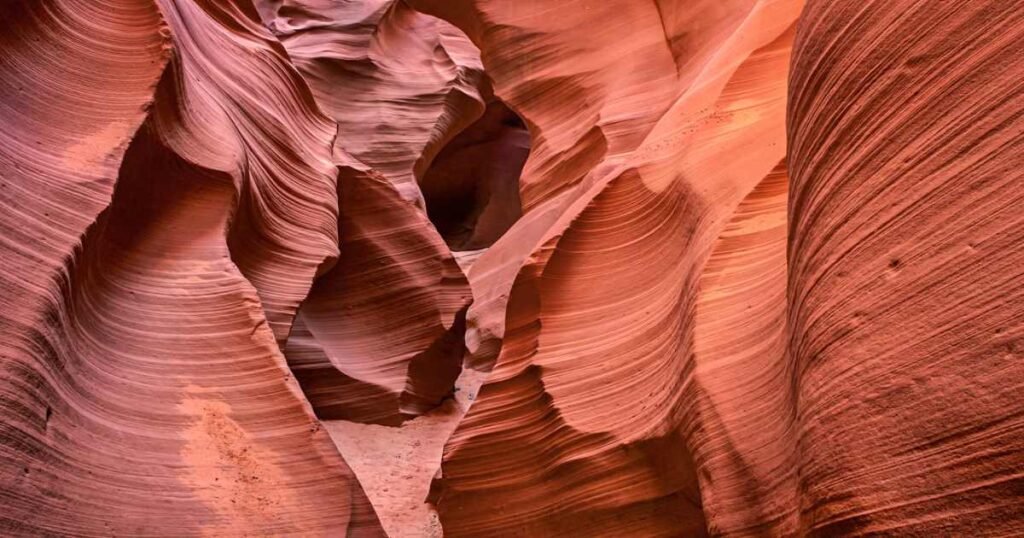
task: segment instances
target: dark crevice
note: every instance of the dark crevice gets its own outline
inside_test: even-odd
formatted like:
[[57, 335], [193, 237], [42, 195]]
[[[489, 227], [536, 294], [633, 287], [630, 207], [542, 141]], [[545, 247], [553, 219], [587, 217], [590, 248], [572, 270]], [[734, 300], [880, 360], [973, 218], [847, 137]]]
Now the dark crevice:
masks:
[[519, 191], [519, 179], [530, 150], [530, 136], [523, 120], [497, 98], [491, 98], [482, 116], [450, 141], [438, 154], [426, 171], [420, 185], [426, 202], [428, 216], [451, 249], [455, 251], [477, 250], [488, 247], [503, 235], [518, 219], [522, 213]]

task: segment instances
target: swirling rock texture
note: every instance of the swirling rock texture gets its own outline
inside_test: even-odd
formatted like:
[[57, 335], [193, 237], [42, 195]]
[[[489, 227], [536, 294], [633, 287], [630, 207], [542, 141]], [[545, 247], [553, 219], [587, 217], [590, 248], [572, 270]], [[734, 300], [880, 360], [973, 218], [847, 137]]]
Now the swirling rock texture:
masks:
[[694, 0], [13, 0], [4, 5], [0, 36], [0, 529], [3, 536], [1005, 536], [1024, 535], [1024, 339], [1024, 26], [1024, 1]]
[[800, 465], [801, 527], [821, 534], [1014, 535], [1024, 534], [1024, 408], [1021, 403], [1024, 314], [1020, 283], [1024, 248], [1024, 182], [1024, 3], [986, 1], [942, 4], [907, 2], [879, 3], [866, 10], [856, 2], [815, 2], [805, 13], [792, 70], [789, 120], [792, 187], [790, 198], [789, 352], [796, 374]]

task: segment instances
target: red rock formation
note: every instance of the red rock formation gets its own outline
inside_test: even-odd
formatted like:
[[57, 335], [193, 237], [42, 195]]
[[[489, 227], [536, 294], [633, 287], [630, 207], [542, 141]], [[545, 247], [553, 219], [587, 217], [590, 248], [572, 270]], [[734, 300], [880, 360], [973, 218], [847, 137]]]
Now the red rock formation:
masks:
[[564, 0], [15, 0], [5, 7], [0, 37], [0, 464], [0, 536], [679, 536], [1024, 535], [1020, 402], [1024, 301], [1017, 290], [1022, 262], [1024, 1], [860, 2], [845, 0]]
[[925, 5], [906, 1], [873, 4], [867, 11], [859, 1], [813, 2], [805, 13], [793, 60], [789, 121], [792, 188], [790, 196], [790, 348], [797, 386], [802, 530], [823, 535], [857, 534], [1010, 536], [1024, 533], [1024, 435], [1020, 395], [1024, 381], [1021, 341], [1024, 321], [1020, 270], [1024, 261], [1024, 117], [1024, 2], [990, 1]]
[[[380, 527], [363, 491], [313, 415], [289, 373], [274, 339], [286, 336], [291, 315], [306, 294], [317, 267], [336, 252], [335, 165], [331, 158], [332, 124], [319, 114], [300, 78], [244, 5], [167, 0], [145, 8], [136, 3], [49, 2], [33, 6], [17, 3], [3, 50], [22, 55], [5, 78], [4, 105], [13, 136], [0, 146], [15, 171], [6, 205], [53, 219], [4, 220], [16, 242], [19, 228], [31, 236], [5, 247], [4, 288], [12, 308], [4, 313], [3, 433], [0, 439], [4, 535], [127, 535], [206, 534], [379, 534]], [[123, 148], [153, 102], [154, 106], [126, 152]], [[44, 42], [67, 48], [68, 56], [33, 45]], [[35, 252], [16, 245], [44, 245]], [[175, 57], [164, 70], [168, 48]]]
[[394, 183], [403, 197], [423, 207], [421, 194], [416, 185], [429, 164], [445, 142], [480, 116], [484, 107], [479, 88], [483, 77], [478, 52], [462, 32], [441, 20], [410, 9], [404, 1], [384, 0], [335, 1], [331, 0], [259, 0], [266, 23], [282, 41], [294, 63], [309, 83], [322, 109], [338, 123], [338, 145], [354, 157], [382, 174]]
[[[465, 23], [469, 35], [502, 36], [495, 28], [523, 29], [521, 50], [536, 51], [536, 62], [518, 55], [516, 61], [548, 74], [544, 61], [564, 62], [566, 70], [595, 66], [576, 75], [574, 101], [605, 108], [559, 157], [559, 172], [528, 164], [523, 177], [528, 214], [475, 264], [470, 273], [476, 299], [469, 342], [479, 364], [486, 368], [493, 339], [504, 336], [503, 349], [478, 398], [446, 449], [439, 511], [447, 535], [479, 535], [514, 527], [530, 534], [595, 533], [659, 535], [767, 527], [782, 531], [793, 526], [779, 495], [794, 495], [792, 467], [784, 466], [791, 437], [766, 432], [761, 440], [739, 440], [758, 446], [760, 462], [720, 462], [720, 450], [734, 442], [711, 435], [713, 413], [731, 396], [732, 372], [758, 377], [740, 365], [719, 373], [698, 354], [694, 322], [699, 279], [716, 240], [735, 208], [785, 156], [785, 92], [791, 30], [800, 6], [795, 2], [736, 6], [731, 14], [712, 6], [722, 26], [689, 45], [704, 53], [704, 62], [676, 62], [670, 40], [663, 38], [662, 23], [669, 24], [669, 36], [688, 34], [687, 18], [664, 18], [653, 5], [593, 6], [595, 20], [572, 31], [542, 7], [522, 12], [499, 2], [476, 2], [482, 28]], [[555, 115], [531, 114], [531, 103], [556, 103], [560, 97], [535, 95], [518, 80], [537, 81], [516, 69], [490, 66], [491, 53], [501, 62], [502, 46], [481, 42], [482, 54], [498, 94], [530, 124], [542, 153], [548, 122], [561, 135]], [[596, 59], [613, 57], [621, 42], [587, 40], [592, 62], [545, 53], [572, 39], [571, 31], [601, 34], [599, 17], [611, 34], [625, 16], [641, 29], [635, 46], [651, 67], [637, 68], [635, 53], [622, 55], [621, 65]], [[640, 101], [649, 116], [622, 123], [607, 119]], [[766, 405], [765, 416], [791, 415], [782, 401]], [[702, 499], [701, 486], [713, 483], [720, 496]], [[553, 178], [580, 178], [576, 184], [555, 182]], [[729, 513], [739, 505], [747, 514]], [[559, 99], [568, 109], [569, 94]], [[495, 513], [494, 502], [507, 508]]]
[[339, 187], [341, 216], [338, 223], [342, 255], [334, 268], [316, 281], [300, 311], [300, 318], [283, 351], [320, 418], [395, 424], [436, 407], [451, 391], [460, 372], [464, 348], [465, 312], [471, 296], [464, 275], [428, 221], [425, 214], [401, 198], [391, 184], [377, 174], [343, 174]]

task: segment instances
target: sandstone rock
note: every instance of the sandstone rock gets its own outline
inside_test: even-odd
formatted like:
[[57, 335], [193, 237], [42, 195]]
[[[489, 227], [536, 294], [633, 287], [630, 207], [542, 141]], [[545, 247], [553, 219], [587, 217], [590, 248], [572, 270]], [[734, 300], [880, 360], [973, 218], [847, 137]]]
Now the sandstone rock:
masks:
[[955, 2], [796, 0], [11, 0], [0, 24], [0, 518], [2, 536], [1012, 536], [1024, 534], [1022, 391], [1024, 224], [1024, 1]]

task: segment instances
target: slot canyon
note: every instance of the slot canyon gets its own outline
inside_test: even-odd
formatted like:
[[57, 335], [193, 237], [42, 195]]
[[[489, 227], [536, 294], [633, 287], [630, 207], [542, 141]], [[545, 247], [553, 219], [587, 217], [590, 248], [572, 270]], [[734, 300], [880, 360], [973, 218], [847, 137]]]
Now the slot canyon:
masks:
[[1024, 0], [6, 0], [0, 4], [0, 537], [669, 537], [1024, 536]]

